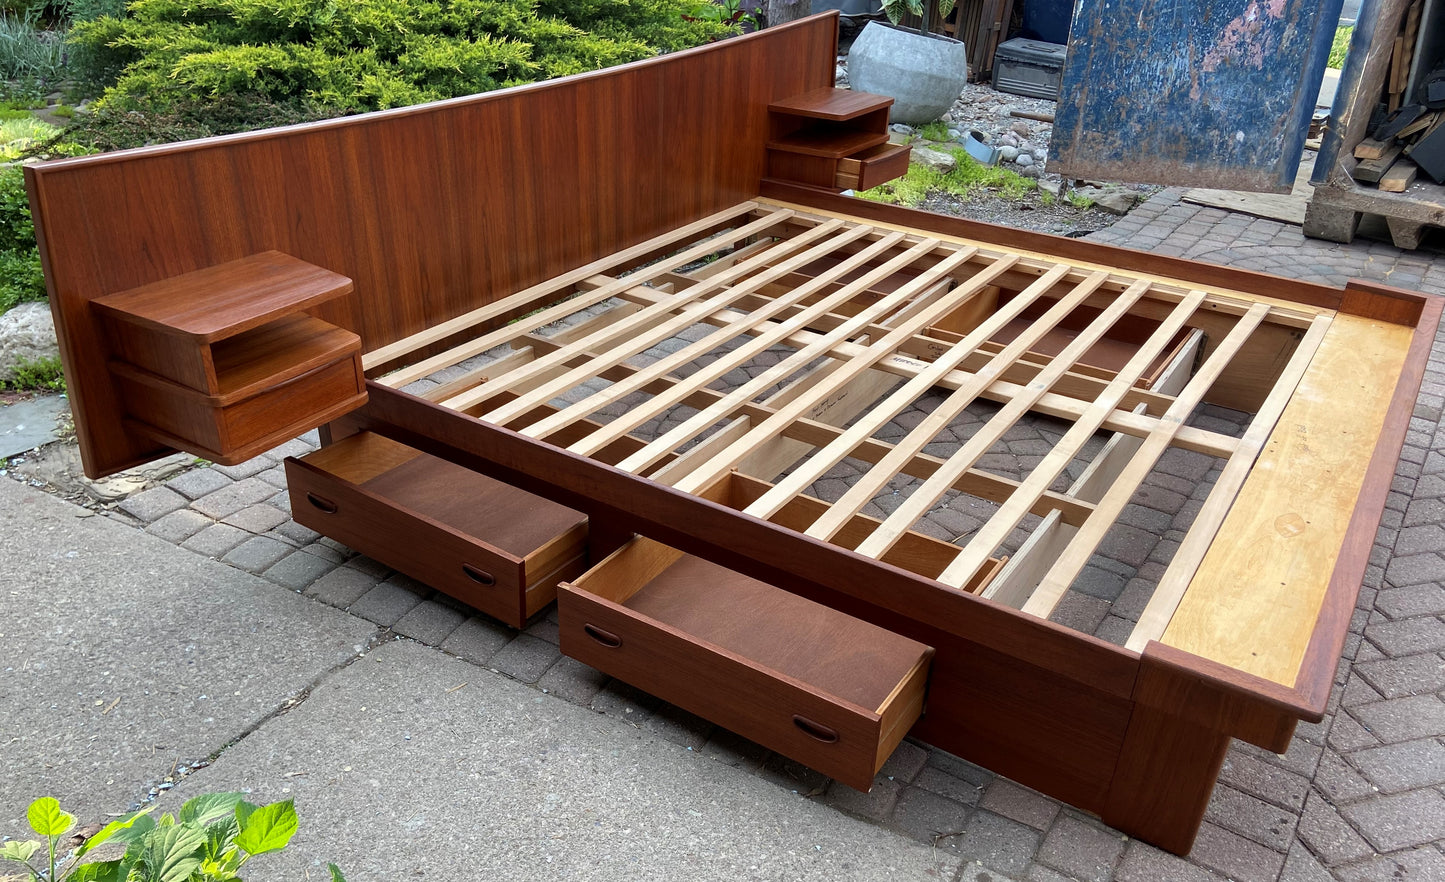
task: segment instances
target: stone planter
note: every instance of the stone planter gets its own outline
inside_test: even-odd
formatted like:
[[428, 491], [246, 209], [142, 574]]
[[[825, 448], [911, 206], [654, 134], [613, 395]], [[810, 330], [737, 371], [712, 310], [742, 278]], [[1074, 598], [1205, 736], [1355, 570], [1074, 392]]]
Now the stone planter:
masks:
[[917, 125], [937, 120], [952, 107], [966, 85], [968, 70], [965, 43], [945, 37], [924, 34], [870, 21], [852, 45], [848, 58], [849, 83], [853, 89], [890, 96], [895, 99], [890, 118], [891, 122]]

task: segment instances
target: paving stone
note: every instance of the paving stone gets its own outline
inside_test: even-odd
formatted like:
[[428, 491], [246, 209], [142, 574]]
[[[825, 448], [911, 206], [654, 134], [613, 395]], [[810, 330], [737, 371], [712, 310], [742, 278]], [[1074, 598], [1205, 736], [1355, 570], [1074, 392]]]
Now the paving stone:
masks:
[[1060, 804], [1056, 801], [1006, 779], [997, 778], [987, 787], [978, 803], [981, 807], [1000, 815], [1039, 830], [1047, 830], [1059, 812]]
[[230, 484], [191, 502], [191, 507], [205, 515], [218, 520], [225, 518], [250, 505], [262, 502], [275, 494], [275, 488], [265, 482], [255, 478], [248, 478]]
[[1381, 742], [1364, 727], [1346, 713], [1341, 712], [1337, 716], [1329, 734], [1328, 741], [1330, 747], [1336, 750], [1346, 752], [1369, 746], [1377, 745]]
[[1118, 882], [1220, 882], [1224, 878], [1209, 870], [1135, 839], [1129, 843], [1115, 877]]
[[487, 663], [490, 667], [526, 683], [535, 683], [560, 656], [557, 646], [526, 634], [520, 634], [495, 654]]
[[893, 822], [907, 834], [917, 840], [951, 852], [957, 851], [957, 840], [964, 829], [971, 809], [966, 806], [920, 787], [908, 787], [898, 799], [892, 817]]
[[488, 617], [472, 617], [463, 622], [452, 631], [440, 645], [442, 650], [479, 665], [487, 665], [491, 658], [517, 635], [516, 631]]
[[1445, 855], [1433, 848], [1408, 849], [1392, 854], [1379, 856], [1347, 866], [1336, 868], [1335, 877], [1342, 882], [1442, 882], [1445, 878]]
[[977, 805], [984, 790], [979, 784], [957, 777], [930, 765], [925, 767], [916, 777], [913, 782], [914, 786], [920, 787], [965, 805]]
[[268, 504], [258, 503], [244, 508], [224, 518], [222, 522], [256, 534], [264, 533], [291, 519], [287, 514]]
[[1303, 808], [1309, 787], [1309, 778], [1239, 750], [1231, 750], [1227, 754], [1220, 773], [1219, 781], [1234, 787], [1246, 793], [1296, 812]]
[[204, 528], [184, 542], [181, 547], [212, 558], [218, 558], [252, 536], [244, 531], [225, 524], [214, 524]]
[[1191, 860], [1222, 873], [1238, 882], [1275, 882], [1284, 866], [1284, 855], [1207, 821], [1201, 827], [1190, 855]]
[[1107, 882], [1112, 878], [1114, 866], [1124, 849], [1128, 838], [1116, 832], [1108, 832], [1066, 815], [1059, 819], [1047, 833], [1037, 855], [1039, 861], [1084, 882]]
[[1288, 852], [1298, 818], [1296, 813], [1281, 808], [1225, 785], [1217, 785], [1207, 808], [1206, 818], [1222, 827], [1281, 853]]
[[287, 555], [261, 573], [265, 578], [293, 590], [301, 591], [338, 566], [334, 563], [299, 550]]
[[942, 750], [935, 749], [930, 752], [927, 765], [954, 777], [982, 787], [993, 781], [996, 777], [993, 773], [982, 767]]
[[870, 792], [864, 793], [836, 781], [832, 783], [823, 799], [825, 803], [853, 815], [876, 821], [884, 821], [890, 816], [902, 790], [902, 784], [883, 778], [876, 778]]
[[1384, 697], [1376, 690], [1362, 677], [1350, 675], [1341, 697], [1341, 704], [1345, 707], [1350, 709], [1380, 701]]
[[1396, 557], [1390, 561], [1386, 569], [1386, 578], [1390, 584], [1399, 587], [1445, 580], [1445, 562], [1435, 553], [1423, 553]]
[[1099, 547], [1099, 553], [1105, 556], [1137, 568], [1147, 561], [1159, 540], [1155, 534], [1124, 524], [1117, 524], [1108, 531], [1104, 540]]
[[149, 524], [171, 513], [187, 507], [188, 499], [165, 486], [153, 488], [131, 496], [122, 501], [118, 507], [143, 522]]
[[1355, 860], [1370, 854], [1372, 850], [1365, 841], [1318, 792], [1311, 792], [1297, 829], [1299, 838], [1328, 866]]
[[1025, 871], [1032, 860], [1041, 837], [1039, 831], [980, 808], [973, 813], [963, 834], [956, 838], [955, 851], [967, 860], [974, 860], [1006, 874], [1018, 875]]
[[1333, 751], [1326, 751], [1314, 779], [1313, 784], [1331, 803], [1336, 805], [1373, 795], [1377, 790], [1357, 770], [1338, 754]]
[[292, 546], [264, 536], [253, 536], [224, 555], [222, 561], [253, 573], [260, 573], [272, 566], [293, 551]]
[[1382, 742], [1393, 743], [1424, 737], [1430, 737], [1445, 733], [1445, 703], [1433, 695], [1421, 695], [1388, 700], [1351, 709], [1351, 713]]
[[1424, 584], [1408, 587], [1383, 590], [1377, 593], [1375, 607], [1393, 619], [1425, 615], [1437, 615], [1445, 612], [1445, 589], [1437, 584]]
[[349, 550], [340, 550], [333, 544], [327, 541], [327, 537], [321, 537], [316, 541], [303, 546], [301, 550], [313, 555], [327, 559], [339, 564], [345, 562], [349, 556]]
[[1367, 680], [1386, 698], [1396, 698], [1412, 694], [1434, 692], [1445, 689], [1445, 660], [1432, 652], [1416, 655], [1355, 663], [1352, 670]]
[[391, 627], [426, 598], [414, 592], [404, 585], [392, 580], [388, 580], [377, 584], [349, 606], [349, 612], [385, 627]]
[[1342, 807], [1341, 812], [1351, 821], [1378, 852], [1385, 853], [1438, 841], [1445, 839], [1445, 796], [1434, 790], [1419, 790], [1390, 796], [1384, 796]]
[[927, 750], [908, 740], [904, 740], [900, 743], [881, 768], [878, 774], [905, 783], [911, 782], [925, 766], [929, 755]]
[[329, 605], [344, 609], [349, 607], [372, 588], [378, 580], [349, 566], [340, 566], [318, 579], [309, 586], [303, 589], [303, 593]]
[[539, 616], [525, 628], [524, 633], [558, 646], [560, 641], [559, 622], [547, 616]]
[[300, 548], [315, 541], [321, 534], [292, 520], [288, 519], [275, 526], [270, 532], [275, 535], [279, 535]]
[[760, 777], [797, 794], [809, 798], [822, 796], [830, 783], [828, 778], [812, 769], [778, 754], [773, 754], [766, 759], [758, 773]]
[[543, 691], [553, 694], [578, 705], [587, 706], [604, 687], [609, 680], [608, 676], [579, 661], [563, 655], [542, 675], [537, 684]]
[[[420, 603], [394, 624], [391, 629], [397, 633], [431, 646], [440, 646], [467, 618], [463, 613], [428, 599]], [[371, 577], [358, 573], [363, 579]]]
[[145, 531], [175, 544], [180, 544], [213, 522], [204, 516], [188, 509], [183, 509], [169, 513], [161, 517], [146, 527]]
[[220, 489], [234, 482], [212, 467], [194, 469], [169, 480], [165, 486], [191, 499], [196, 499]]
[[1445, 783], [1445, 746], [1431, 737], [1419, 740], [1406, 742], [1357, 751], [1349, 756], [1349, 761], [1355, 766], [1382, 792], [1388, 794]]
[[275, 487], [283, 489], [287, 487], [287, 483], [284, 466], [279, 464], [256, 475], [260, 479]]
[[1335, 882], [1330, 874], [1308, 850], [1302, 843], [1296, 840], [1288, 854], [1279, 882]]
[[234, 466], [224, 466], [216, 464], [211, 465], [210, 468], [229, 478], [236, 480], [248, 479], [274, 466], [277, 462], [268, 456], [262, 455]]
[[1398, 657], [1445, 649], [1445, 626], [1437, 619], [1430, 617], [1420, 617], [1372, 624], [1365, 629], [1365, 637], [1389, 656]]

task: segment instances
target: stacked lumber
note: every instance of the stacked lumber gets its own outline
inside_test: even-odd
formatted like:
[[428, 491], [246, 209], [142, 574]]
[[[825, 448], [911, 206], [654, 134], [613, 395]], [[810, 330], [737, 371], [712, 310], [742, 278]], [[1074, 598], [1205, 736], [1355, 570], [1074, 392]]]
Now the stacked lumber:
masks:
[[1438, 102], [1433, 108], [1425, 103], [1418, 85], [1409, 105], [1404, 103], [1410, 88], [1420, 30], [1422, 0], [1415, 0], [1408, 9], [1399, 33], [1393, 41], [1389, 67], [1382, 90], [1381, 101], [1389, 115], [1367, 137], [1354, 147], [1353, 154], [1357, 162], [1352, 174], [1356, 181], [1377, 186], [1380, 191], [1402, 193], [1415, 181], [1421, 169], [1437, 181], [1445, 181], [1445, 112]]

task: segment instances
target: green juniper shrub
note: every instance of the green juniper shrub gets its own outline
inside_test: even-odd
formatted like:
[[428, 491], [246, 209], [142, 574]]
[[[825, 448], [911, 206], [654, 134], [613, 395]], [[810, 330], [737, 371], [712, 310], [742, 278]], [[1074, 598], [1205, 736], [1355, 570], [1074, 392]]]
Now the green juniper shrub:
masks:
[[732, 25], [684, 18], [690, 0], [350, 0], [344, 3], [316, 0], [132, 0], [125, 18], [106, 16], [73, 24], [70, 42], [90, 54], [96, 66], [119, 71], [118, 79], [97, 103], [100, 108], [163, 110], [175, 104], [251, 93], [273, 103], [322, 106], [348, 113], [406, 105], [603, 67], [701, 43], [736, 30]]
[[23, 170], [19, 167], [0, 168], [0, 314], [21, 302], [46, 299], [46, 291], [23, 179]]

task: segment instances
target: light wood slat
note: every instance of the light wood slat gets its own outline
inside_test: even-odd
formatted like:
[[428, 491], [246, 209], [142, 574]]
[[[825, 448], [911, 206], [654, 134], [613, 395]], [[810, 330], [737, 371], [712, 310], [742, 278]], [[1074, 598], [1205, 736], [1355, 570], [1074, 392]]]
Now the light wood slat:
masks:
[[[989, 285], [1013, 264], [1013, 260], [1001, 260], [978, 273], [892, 330], [886, 335], [867, 345], [863, 353], [849, 359], [834, 377], [836, 383], [845, 383], [893, 353], [899, 344], [924, 327]], [[818, 392], [797, 401], [771, 418], [726, 451], [677, 484], [678, 489], [690, 492], [709, 485], [760, 444], [781, 431], [786, 422], [801, 416], [822, 397]], [[949, 275], [958, 264], [972, 256], [964, 257], [960, 252], [943, 260], [897, 291], [922, 290]], [[805, 349], [796, 354], [800, 356], [809, 351]]]
[[[945, 375], [953, 371], [979, 346], [994, 335], [1031, 304], [1053, 288], [1055, 284], [1070, 268], [1059, 264], [978, 326], [958, 344], [938, 356], [926, 370], [920, 372], [863, 417], [833, 443], [818, 451], [786, 478], [775, 485], [747, 508], [747, 513], [765, 519], [780, 510], [792, 496], [803, 492], [831, 468], [847, 457], [856, 446], [889, 422], [935, 385]], [[886, 462], [891, 463], [921, 451], [922, 445], [905, 455], [896, 447]], [[840, 527], [850, 521], [856, 510], [837, 521]], [[879, 463], [880, 470], [891, 466]], [[982, 379], [982, 385], [988, 385], [987, 379]]]
[[[735, 322], [719, 322], [719, 330], [684, 348], [641, 369], [628, 380], [612, 385], [523, 430], [530, 437], [543, 438], [556, 429], [569, 425], [634, 392], [644, 384], [689, 363], [743, 333], [750, 333], [778, 313], [799, 302], [837, 278], [861, 266], [892, 247], [900, 235], [885, 239], [825, 272], [814, 280]], [[854, 296], [846, 289], [832, 298], [827, 298], [784, 322], [757, 334], [753, 339], [699, 370], [707, 379], [698, 379], [704, 385], [749, 360], [796, 330], [806, 326], [813, 318]]]
[[[851, 227], [835, 236], [841, 225], [815, 227], [812, 236], [801, 236], [778, 243], [776, 247], [756, 254], [678, 293], [673, 303], [659, 303], [646, 307], [624, 321], [599, 330], [576, 343], [595, 352], [605, 353], [604, 359], [620, 363], [670, 338], [712, 313], [726, 309], [743, 297], [780, 276], [823, 257], [839, 246], [866, 234], [866, 228]], [[501, 423], [587, 380], [586, 374], [574, 371], [538, 386], [511, 402], [479, 416], [485, 421]], [[491, 380], [442, 404], [462, 411], [516, 385], [557, 360], [551, 355], [526, 368]], [[743, 279], [758, 270], [764, 270], [753, 277]]]
[[[1237, 438], [1194, 427], [1182, 427], [1175, 439], [1174, 446], [1219, 457], [1228, 457], [1238, 445]], [[1049, 392], [1039, 399], [1034, 408], [1038, 413], [1071, 421], [1079, 419], [1094, 403], [1073, 396]], [[1122, 410], [1117, 407], [1106, 416], [1102, 428], [1145, 438], [1153, 429], [1159, 417]], [[933, 362], [895, 352], [875, 366], [879, 369], [910, 379]], [[1005, 404], [1026, 388], [1028, 384], [997, 379], [980, 397]], [[852, 358], [867, 349], [861, 344], [843, 340], [833, 344], [825, 353], [830, 357], [841, 359]], [[940, 379], [939, 386], [951, 390], [968, 381], [973, 374], [959, 369]], [[816, 341], [823, 335], [810, 331], [800, 331], [784, 341], [787, 345], [802, 348]], [[618, 296], [636, 296], [643, 299], [657, 298], [645, 289], [632, 289]], [[1121, 401], [1136, 402], [1138, 398], [1132, 385]], [[712, 317], [717, 322], [737, 321], [736, 317], [725, 314]], [[876, 327], [871, 323], [864, 328]]]
[[615, 253], [491, 303], [364, 354], [362, 358], [363, 369], [368, 371], [388, 365], [415, 351], [503, 316], [514, 310], [525, 308], [535, 300], [565, 291], [582, 279], [643, 258], [659, 249], [687, 241], [721, 223], [725, 223], [758, 209], [758, 203], [749, 201], [739, 204], [677, 229], [669, 231], [623, 251]]
[[[777, 226], [788, 218], [782, 213], [771, 215], [730, 231], [717, 238], [706, 241], [640, 270], [617, 282], [615, 287], [603, 287], [558, 304], [388, 375], [378, 381], [384, 385], [397, 388], [486, 351], [500, 344], [606, 300], [624, 288], [641, 285], [666, 272], [713, 253], [731, 243], [740, 241], [765, 232]], [[565, 291], [568, 285], [560, 285], [555, 291]], [[565, 275], [569, 278], [579, 274], [579, 270]], [[596, 274], [595, 269], [580, 278]]]
[[[725, 271], [740, 262], [748, 259], [775, 246], [779, 242], [763, 240], [735, 249], [725, 257], [685, 273], [677, 273], [675, 281], [679, 287], [685, 287], [697, 281], [704, 280]], [[669, 281], [673, 273], [659, 277], [657, 281]]]
[[[1079, 414], [1071, 427], [1021, 484], [1019, 490], [1006, 501], [969, 541], [939, 578], [954, 580], [946, 584], [967, 584], [967, 573], [976, 572], [1013, 530], [1027, 513], [1036, 512], [1036, 499], [1046, 492], [1095, 432], [1109, 425], [1111, 414], [1116, 414], [1127, 392], [1204, 302], [1205, 292], [1199, 291], [1177, 305], [1126, 364], [1097, 400]], [[997, 587], [990, 585], [983, 594], [987, 597]]]
[[[1019, 481], [972, 468], [954, 486], [955, 490], [995, 502], [1004, 503], [1020, 485]], [[1062, 511], [1064, 522], [1081, 525], [1093, 509], [1093, 505], [1047, 490], [1040, 497], [1033, 513], [1041, 517], [1054, 510]], [[791, 422], [783, 431], [783, 435], [816, 448], [832, 442], [844, 430], [805, 417]], [[925, 480], [937, 471], [945, 460], [926, 454], [918, 454], [902, 466], [903, 473]], [[812, 387], [811, 378], [824, 379], [823, 370], [835, 368], [838, 362], [830, 361], [811, 371], [808, 376], [785, 386], [766, 401], [782, 401], [784, 393], [803, 392]], [[880, 461], [893, 447], [886, 442], [869, 439], [854, 450], [854, 457], [872, 464]], [[725, 398], [725, 393], [703, 388], [688, 393], [680, 402], [700, 410]], [[765, 420], [777, 412], [764, 404], [748, 401], [736, 409], [738, 416], [747, 416], [755, 423]], [[679, 382], [676, 378], [662, 377], [642, 389], [649, 394], [662, 394]], [[546, 338], [530, 336], [526, 339], [529, 344], [545, 351], [560, 349], [553, 336]], [[636, 367], [620, 365], [602, 375], [611, 382], [625, 379]], [[575, 363], [584, 363], [591, 355], [578, 352]]]
[[1052, 613], [1109, 529], [1128, 504], [1136, 489], [1169, 446], [1175, 431], [1184, 422], [1228, 364], [1269, 312], [1267, 304], [1254, 304], [1224, 339], [1218, 343], [1155, 430], [1145, 441], [1071, 542], [1065, 552], [1053, 566], [1023, 608], [1024, 612], [1046, 618]]
[[1238, 448], [1228, 461], [1143, 611], [1126, 644], [1126, 648], [1142, 652], [1147, 643], [1162, 636], [1259, 456], [1308, 368], [1332, 321], [1330, 316], [1318, 316], [1308, 330], [1267, 399], [1251, 420]]
[[[1272, 307], [1267, 320], [1271, 324], [1306, 330], [1316, 316], [1330, 311], [1323, 307], [1312, 307], [1263, 295], [1216, 287], [1206, 292], [1206, 304], [1210, 311], [1225, 315], [1241, 316], [1252, 303], [1266, 303]], [[1083, 261], [1070, 261], [1079, 275], [1064, 278], [1066, 282], [1078, 282], [1090, 272], [1101, 270], [1110, 271], [1111, 277], [1105, 288], [1110, 291], [1121, 291], [1140, 280], [1152, 282], [1149, 299], [1172, 307], [1195, 290], [1175, 279], [1141, 271], [1119, 269]], [[816, 214], [809, 206], [773, 199], [758, 199], [762, 206], [793, 209], [797, 214], [787, 223], [800, 229], [838, 217], [857, 223], [869, 223], [879, 230], [901, 230], [910, 233], [910, 241], [920, 234], [908, 227], [840, 213]], [[980, 256], [992, 260], [1008, 253], [1020, 257], [1019, 270], [1041, 274], [1058, 262], [1056, 258], [1031, 252], [1004, 250], [993, 244], [956, 236], [941, 235], [942, 241], [980, 247]]]
[[[1014, 398], [969, 438], [936, 475], [913, 492], [856, 550], [867, 556], [879, 558], [947, 492], [952, 476], [974, 465], [1031, 407], [1070, 366], [1085, 354], [1146, 291], [1149, 283], [1141, 282], [1122, 293], [1063, 349], [1032, 383], [1027, 392]], [[994, 358], [997, 366], [989, 375], [1001, 370], [1065, 318], [1108, 277], [1100, 272], [1077, 286]], [[921, 449], [976, 399], [979, 388], [988, 385], [988, 376], [981, 374], [977, 384], [958, 388], [898, 445], [898, 449]], [[864, 501], [848, 500], [860, 508], [882, 488], [870, 472], [849, 493], [868, 494]], [[840, 528], [833, 511], [828, 513], [829, 524], [817, 524], [817, 536], [830, 538]]]
[[[821, 341], [810, 349], [800, 350], [716, 403], [652, 442], [620, 466], [627, 469], [642, 468], [723, 417], [740, 402], [748, 401], [810, 362], [827, 346]], [[859, 314], [852, 322], [841, 325], [824, 338], [829, 343], [845, 339], [858, 328], [894, 309], [915, 292], [909, 285]], [[629, 414], [626, 421], [619, 419], [585, 439], [572, 445], [569, 450], [587, 455], [599, 448], [598, 443], [604, 437], [627, 431], [638, 423], [631, 420], [657, 411], [658, 403], [655, 399], [637, 413]], [[858, 281], [881, 278], [911, 264], [936, 248], [929, 242], [923, 242]], [[672, 401], [690, 389], [706, 384], [693, 382], [701, 377], [696, 374], [682, 382], [670, 396]], [[959, 264], [973, 256], [971, 249], [953, 253], [961, 256]], [[668, 406], [665, 398], [661, 406]]]

